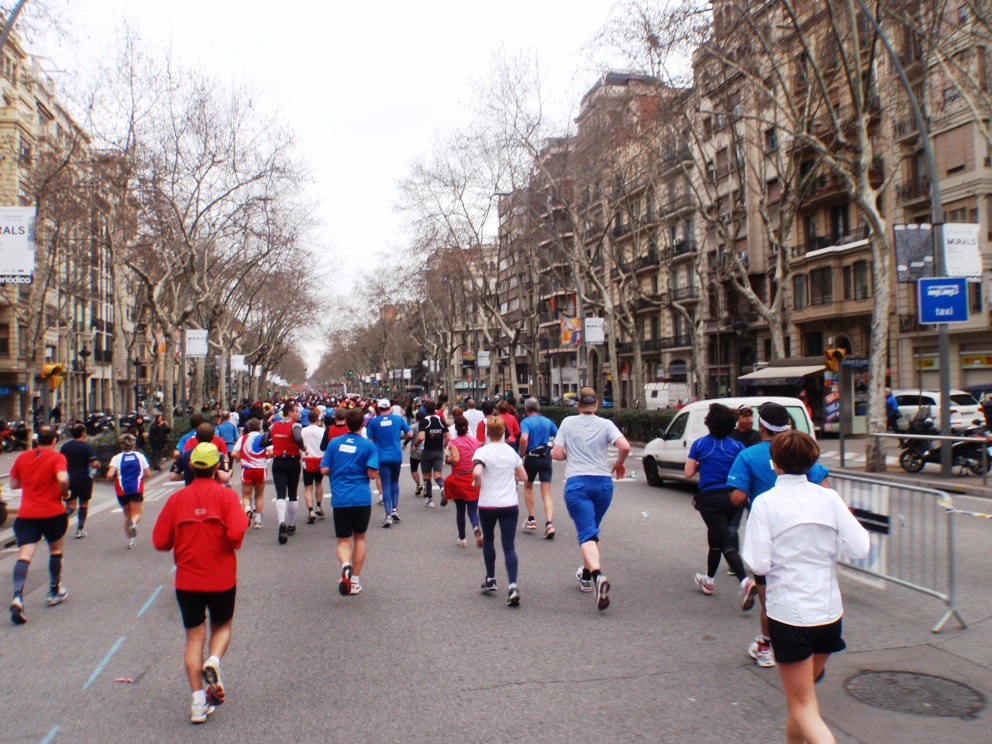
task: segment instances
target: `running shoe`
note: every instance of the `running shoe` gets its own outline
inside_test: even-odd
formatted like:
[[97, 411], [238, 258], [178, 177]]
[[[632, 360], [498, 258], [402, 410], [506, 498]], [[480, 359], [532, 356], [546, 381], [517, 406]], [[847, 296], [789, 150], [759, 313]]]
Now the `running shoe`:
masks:
[[262, 527], [262, 522], [258, 521], [255, 521], [253, 525], [253, 529], [261, 529]]
[[307, 519], [306, 524], [311, 525], [315, 523], [317, 518], [315, 513], [314, 512], [310, 512]]
[[320, 518], [325, 518], [326, 514], [322, 508], [322, 505], [318, 503], [314, 511], [315, 515]]
[[192, 723], [197, 724], [203, 723], [207, 720], [207, 716], [214, 712], [214, 706], [209, 704], [209, 702], [199, 703], [193, 702], [191, 705], [191, 715], [190, 719]]
[[24, 611], [23, 599], [19, 596], [15, 596], [10, 606], [10, 610], [11, 620], [13, 624], [18, 625], [25, 624], [27, 621]]
[[357, 579], [352, 579], [350, 583], [350, 595], [356, 595], [361, 593], [363, 589], [361, 585]]
[[749, 577], [741, 584], [739, 592], [741, 599], [741, 611], [750, 611], [754, 605], [758, 592], [758, 586], [753, 578]]
[[288, 540], [288, 534], [287, 527], [285, 523], [280, 523], [278, 530], [278, 540], [279, 544], [286, 544]]
[[462, 548], [467, 547], [467, 543], [466, 539], [462, 538], [461, 538], [457, 540], [457, 546]]
[[60, 582], [58, 585], [50, 589], [47, 599], [49, 606], [54, 606], [63, 602], [67, 596], [67, 591]]
[[486, 578], [484, 583], [481, 586], [481, 591], [484, 593], [492, 593], [497, 591], [497, 584], [495, 578]]
[[507, 605], [513, 607], [519, 606], [520, 602], [520, 594], [516, 584], [511, 584], [508, 589]]
[[128, 541], [128, 549], [131, 550], [135, 548], [136, 548], [136, 540], [133, 538], [129, 538]]
[[749, 646], [748, 651], [748, 655], [757, 662], [759, 667], [768, 668], [775, 666], [776, 664], [773, 652], [769, 641], [761, 637], [756, 637]]
[[602, 574], [596, 579], [597, 604], [597, 608], [601, 611], [606, 609], [610, 604], [610, 600], [608, 594], [611, 586], [609, 580]]
[[398, 524], [401, 520], [397, 510], [395, 508], [391, 513], [391, 517], [393, 522]]
[[473, 529], [475, 536], [477, 548], [483, 548], [484, 540], [481, 528], [482, 527], [476, 526]]
[[88, 537], [88, 532], [83, 529], [77, 529], [75, 533], [75, 539], [82, 539]]
[[137, 535], [137, 529], [135, 523], [129, 518], [126, 523], [127, 527], [127, 532], [130, 538], [134, 539]]
[[212, 661], [212, 657], [206, 660], [203, 665], [201, 674], [206, 687], [206, 694], [208, 703], [215, 706], [223, 704], [226, 699], [226, 694], [220, 673], [219, 662]]
[[388, 515], [386, 515], [382, 524], [383, 529], [384, 528], [389, 528], [392, 526], [393, 522], [392, 517]]
[[532, 519], [528, 519], [523, 525], [523, 529], [527, 531], [536, 531], [537, 527], [536, 521]]
[[444, 487], [440, 487], [441, 495], [441, 506], [443, 507], [447, 505], [448, 504], [448, 500], [445, 495], [445, 492]]
[[544, 533], [544, 538], [549, 540], [554, 538], [556, 531], [553, 523], [548, 523], [545, 528]]
[[381, 498], [379, 498], [377, 502], [377, 505], [384, 505], [384, 500]]
[[248, 518], [249, 522], [253, 519], [254, 513], [253, 509], [250, 507], [246, 507], [245, 509], [246, 517]]
[[287, 535], [291, 536], [295, 534], [297, 529], [296, 525], [291, 524], [287, 526]]
[[352, 578], [352, 568], [349, 564], [342, 567], [341, 577], [339, 583], [339, 593], [343, 596], [347, 596], [351, 593], [352, 585], [351, 576]]
[[593, 583], [591, 578], [583, 578], [584, 570], [585, 570], [583, 566], [579, 566], [576, 571], [576, 577], [579, 582], [581, 591], [587, 593], [592, 591], [593, 587]]
[[419, 496], [423, 495], [424, 491], [424, 487], [423, 483], [418, 483], [417, 486], [415, 493], [415, 496]]
[[713, 595], [715, 590], [714, 584], [713, 580], [703, 573], [696, 573], [694, 576], [694, 580], [704, 595]]
[[431, 508], [435, 508], [435, 504], [433, 500], [429, 498], [426, 503], [426, 507]]

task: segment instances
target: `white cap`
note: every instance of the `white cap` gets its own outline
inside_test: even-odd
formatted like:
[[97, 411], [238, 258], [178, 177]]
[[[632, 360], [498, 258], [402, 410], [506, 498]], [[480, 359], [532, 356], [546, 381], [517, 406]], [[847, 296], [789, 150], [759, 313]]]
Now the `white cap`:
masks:
[[391, 402], [387, 399], [379, 399], [377, 406], [378, 409], [387, 409], [392, 407]]

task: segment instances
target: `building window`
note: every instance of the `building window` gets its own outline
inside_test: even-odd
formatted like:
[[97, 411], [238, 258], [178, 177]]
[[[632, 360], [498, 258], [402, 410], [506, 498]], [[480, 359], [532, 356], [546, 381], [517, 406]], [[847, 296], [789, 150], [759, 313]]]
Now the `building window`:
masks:
[[[980, 282], [970, 282], [967, 284], [968, 292], [969, 313], [973, 315], [981, 314], [983, 309], [982, 294], [982, 283]], [[0, 349], [4, 348], [1, 341], [0, 343]]]
[[864, 261], [859, 261], [843, 268], [844, 276], [844, 300], [866, 300], [870, 295], [870, 276], [868, 262]]
[[764, 133], [765, 147], [765, 151], [768, 152], [774, 151], [777, 147], [777, 136], [775, 128], [774, 127], [766, 129]]
[[955, 86], [948, 86], [943, 89], [943, 104], [945, 107], [958, 100], [961, 96], [960, 90]]
[[8, 323], [0, 324], [0, 356], [6, 357], [10, 355], [10, 327]]
[[959, 24], [964, 25], [968, 24], [968, 9], [967, 5], [963, 4], [958, 7], [958, 20]]
[[793, 277], [793, 305], [795, 310], [800, 310], [808, 306], [807, 291], [807, 278], [805, 274], [800, 274]]
[[809, 305], [824, 305], [832, 302], [832, 270], [829, 266], [811, 270], [809, 276]]

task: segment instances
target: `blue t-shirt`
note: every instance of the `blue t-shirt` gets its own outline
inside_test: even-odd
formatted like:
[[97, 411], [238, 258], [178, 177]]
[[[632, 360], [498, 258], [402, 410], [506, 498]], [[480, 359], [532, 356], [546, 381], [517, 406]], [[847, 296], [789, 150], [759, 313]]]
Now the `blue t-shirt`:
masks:
[[[737, 457], [727, 477], [727, 486], [741, 490], [747, 494], [750, 503], [758, 496], [774, 487], [778, 478], [772, 463], [770, 453], [770, 441], [763, 441], [760, 443], [745, 449]], [[828, 476], [829, 471], [817, 461], [805, 475], [811, 483], [819, 484]]]
[[185, 445], [189, 439], [195, 436], [196, 430], [194, 429], [181, 437], [176, 446], [176, 449], [181, 453], [185, 451]]
[[520, 425], [521, 435], [525, 434], [528, 436], [525, 454], [538, 447], [543, 446], [547, 446], [550, 438], [558, 434], [558, 428], [553, 421], [541, 414], [525, 416]]
[[332, 508], [363, 506], [371, 506], [372, 496], [367, 469], [379, 469], [377, 447], [372, 442], [356, 433], [349, 433], [332, 439], [328, 444], [320, 465], [330, 469], [329, 481], [330, 483]]
[[300, 417], [299, 421], [302, 427], [305, 427], [309, 425], [309, 419], [308, 415], [309, 413], [309, 409], [303, 408], [300, 411]]
[[228, 446], [228, 450], [231, 450], [238, 437], [238, 429], [229, 421], [224, 421], [216, 427], [216, 435], [223, 439]]
[[379, 415], [368, 422], [366, 430], [366, 437], [375, 444], [377, 448], [379, 462], [386, 463], [402, 462], [403, 458], [401, 442], [402, 435], [411, 429], [403, 417], [393, 414]]
[[727, 476], [739, 453], [746, 449], [742, 443], [730, 437], [719, 439], [708, 434], [693, 441], [689, 450], [688, 457], [699, 462], [699, 492], [704, 493], [708, 491], [727, 488], [728, 483]]

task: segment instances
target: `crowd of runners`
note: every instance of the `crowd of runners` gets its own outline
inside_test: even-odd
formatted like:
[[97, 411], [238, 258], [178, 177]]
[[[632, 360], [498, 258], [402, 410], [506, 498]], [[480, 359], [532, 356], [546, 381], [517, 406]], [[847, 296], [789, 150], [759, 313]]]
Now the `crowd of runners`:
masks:
[[[614, 477], [624, 478], [630, 445], [612, 420], [595, 415], [599, 401], [594, 389], [582, 388], [576, 398], [579, 415], [566, 417], [559, 426], [542, 414], [537, 399], [526, 399], [521, 416], [509, 401], [449, 405], [445, 397], [402, 406], [386, 398], [370, 400], [306, 397], [191, 416], [190, 429], [177, 442], [168, 478], [186, 483], [163, 506], [151, 535], [155, 549], [174, 552], [176, 594], [187, 636], [185, 663], [192, 692], [191, 721], [201, 723], [227, 697], [219, 668], [231, 636], [237, 580], [235, 553], [248, 529], [263, 530], [268, 468], [275, 491], [274, 537], [279, 545], [288, 545], [297, 531], [301, 479], [307, 525], [331, 516], [340, 568], [339, 594], [350, 597], [362, 594], [367, 535], [377, 505], [382, 511], [381, 529], [402, 523], [399, 495], [405, 449], [409, 448], [410, 475], [425, 509], [453, 505], [457, 546], [467, 548], [469, 530], [483, 557], [482, 593], [499, 592], [496, 534], [503, 557], [507, 606], [518, 607], [522, 601], [515, 541], [517, 530], [538, 531], [533, 484], [539, 481], [546, 541], [557, 535], [550, 489], [553, 461], [565, 461], [564, 503], [575, 528], [581, 561], [574, 575], [580, 591], [594, 594], [599, 611], [610, 606], [610, 583], [601, 566], [600, 524], [612, 501]], [[779, 666], [789, 705], [789, 741], [831, 741], [816, 706], [813, 683], [821, 678], [828, 655], [843, 648], [840, 599], [834, 568], [839, 546], [854, 559], [867, 554], [867, 534], [826, 483], [827, 471], [817, 463], [819, 451], [812, 437], [793, 431], [788, 412], [772, 402], [758, 410], [758, 432], [753, 431], [754, 410], [748, 407], [734, 411], [715, 402], [705, 421], [710, 433], [696, 440], [687, 454], [686, 477], [700, 476], [695, 504], [707, 527], [707, 569], [694, 577], [702, 593], [712, 596], [721, 557], [739, 581], [742, 611], [761, 601], [761, 631], [747, 651], [761, 667]], [[86, 517], [99, 462], [81, 424], [58, 452], [53, 429], [40, 429], [37, 448], [19, 456], [11, 471], [11, 486], [24, 489], [14, 529], [20, 549], [13, 573], [12, 622], [28, 622], [22, 592], [36, 545], [44, 538], [49, 545], [50, 605], [60, 604], [68, 594], [61, 581], [63, 541], [74, 513], [77, 520], [75, 539], [87, 538]], [[125, 433], [105, 475], [114, 484], [129, 550], [137, 547], [145, 481], [160, 464], [136, 450], [136, 437]], [[745, 505], [751, 508], [747, 540], [741, 549], [736, 534]], [[234, 470], [240, 470], [240, 495], [230, 486]], [[525, 516], [521, 514], [518, 484], [523, 484]]]

